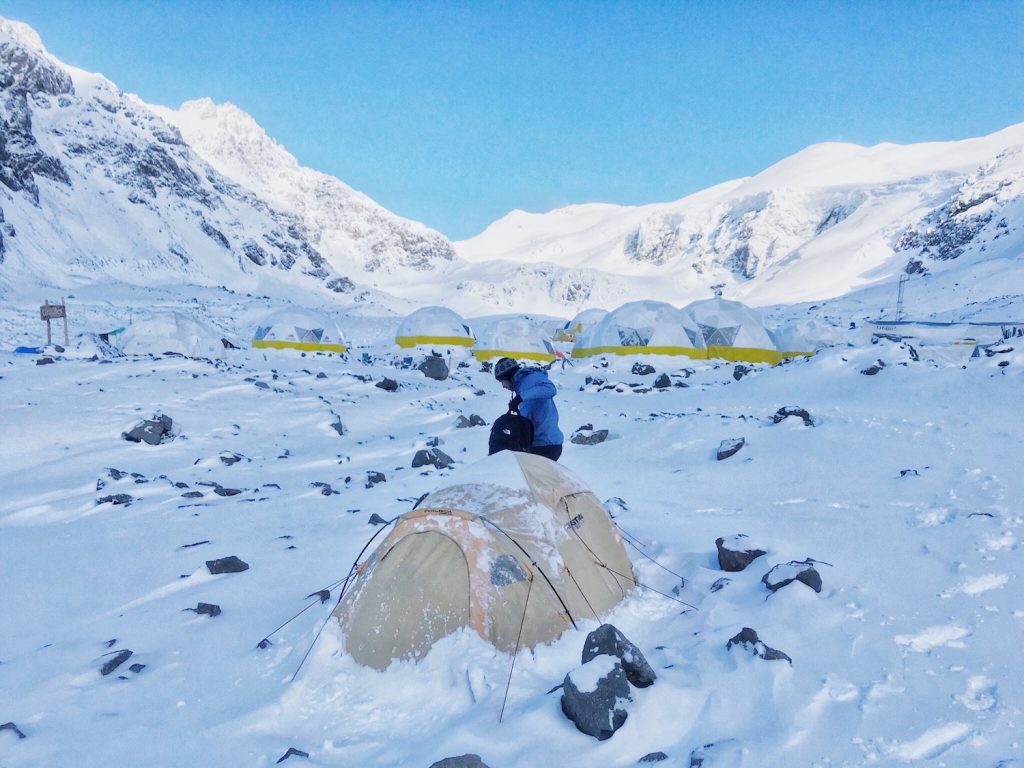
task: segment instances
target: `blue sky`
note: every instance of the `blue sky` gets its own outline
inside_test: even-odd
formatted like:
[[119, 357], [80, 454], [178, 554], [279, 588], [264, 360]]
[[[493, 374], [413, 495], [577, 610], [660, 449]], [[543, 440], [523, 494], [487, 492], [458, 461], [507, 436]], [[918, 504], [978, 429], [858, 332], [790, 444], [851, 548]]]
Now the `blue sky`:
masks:
[[336, 176], [400, 215], [419, 220], [455, 239], [470, 237], [514, 208], [539, 212], [582, 201], [633, 204], [674, 200], [713, 184], [755, 173], [814, 142], [847, 141], [863, 144], [956, 139], [982, 135], [1024, 120], [1024, 2], [1013, 1], [691, 2], [557, 2], [296, 2], [157, 0], [0, 0], [0, 15], [33, 25], [50, 51], [66, 62], [104, 75], [147, 101], [172, 106], [204, 95], [245, 109], [303, 164]]

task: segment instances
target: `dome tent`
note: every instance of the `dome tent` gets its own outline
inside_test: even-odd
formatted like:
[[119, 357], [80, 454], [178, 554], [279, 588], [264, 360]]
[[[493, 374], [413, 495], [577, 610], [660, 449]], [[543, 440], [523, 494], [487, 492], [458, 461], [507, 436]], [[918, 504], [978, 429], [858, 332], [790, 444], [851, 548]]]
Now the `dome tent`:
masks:
[[428, 306], [416, 310], [402, 320], [396, 333], [395, 341], [399, 347], [410, 348], [422, 345], [439, 346], [456, 346], [469, 347], [474, 344], [475, 339], [472, 331], [463, 318], [450, 309], [436, 306]]
[[778, 364], [786, 355], [780, 352], [764, 326], [759, 313], [740, 302], [715, 297], [709, 299], [692, 302], [681, 310], [685, 318], [700, 329], [707, 351], [707, 357], [740, 362], [767, 363]]
[[216, 357], [222, 355], [227, 346], [221, 333], [205, 322], [181, 312], [170, 310], [164, 310], [142, 315], [136, 314], [127, 326], [115, 336], [107, 336], [125, 355], [164, 354], [178, 354], [190, 357]]
[[473, 353], [479, 360], [485, 360], [502, 357], [543, 362], [553, 362], [556, 358], [555, 351], [544, 329], [538, 323], [522, 318], [507, 318], [498, 321], [479, 337]]
[[664, 302], [642, 300], [628, 303], [608, 313], [602, 320], [579, 336], [572, 352], [574, 359], [604, 354], [628, 355], [637, 354], [681, 355], [701, 358], [706, 357], [703, 338], [698, 328], [686, 319], [678, 309]]
[[598, 323], [608, 314], [607, 310], [596, 308], [583, 310], [556, 332], [553, 339], [560, 342], [575, 342], [581, 334]]
[[303, 351], [345, 353], [348, 348], [335, 321], [324, 314], [300, 310], [282, 310], [267, 317], [255, 330], [252, 341], [252, 347], [260, 349], [291, 349]]
[[470, 627], [501, 651], [511, 652], [520, 643], [528, 648], [554, 640], [579, 619], [596, 619], [619, 603], [635, 584], [631, 564], [616, 528], [595, 495], [564, 466], [532, 454], [503, 451], [464, 469], [459, 484], [436, 490], [398, 520], [388, 536], [358, 569], [334, 612], [343, 630], [345, 649], [360, 663], [383, 670], [395, 659], [423, 657], [436, 641], [463, 627]]

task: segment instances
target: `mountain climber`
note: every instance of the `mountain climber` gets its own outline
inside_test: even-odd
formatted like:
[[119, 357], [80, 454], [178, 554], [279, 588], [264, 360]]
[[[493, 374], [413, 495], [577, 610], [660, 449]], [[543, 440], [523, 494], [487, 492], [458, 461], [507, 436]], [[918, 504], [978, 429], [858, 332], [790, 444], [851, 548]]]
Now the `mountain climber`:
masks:
[[510, 405], [510, 410], [516, 410], [533, 424], [533, 439], [528, 452], [557, 461], [561, 454], [564, 437], [558, 426], [558, 413], [553, 399], [557, 390], [544, 370], [537, 367], [521, 367], [515, 360], [506, 357], [498, 360], [494, 367], [494, 377], [505, 389], [515, 392]]

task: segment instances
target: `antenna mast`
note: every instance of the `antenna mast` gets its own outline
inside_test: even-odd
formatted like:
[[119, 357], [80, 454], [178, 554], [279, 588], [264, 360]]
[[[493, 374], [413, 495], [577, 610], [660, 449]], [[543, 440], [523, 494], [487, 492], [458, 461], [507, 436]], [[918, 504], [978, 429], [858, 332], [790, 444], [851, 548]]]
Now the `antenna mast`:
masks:
[[905, 285], [910, 276], [905, 272], [900, 275], [898, 287], [898, 296], [896, 310], [896, 321], [901, 321], [903, 313], [904, 289]]

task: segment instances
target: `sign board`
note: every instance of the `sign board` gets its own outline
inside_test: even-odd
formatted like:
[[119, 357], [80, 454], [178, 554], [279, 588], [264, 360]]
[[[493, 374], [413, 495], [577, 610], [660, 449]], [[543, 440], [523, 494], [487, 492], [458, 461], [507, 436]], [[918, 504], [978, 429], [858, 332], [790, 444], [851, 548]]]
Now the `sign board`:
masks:
[[41, 320], [61, 319], [66, 317], [66, 312], [64, 304], [45, 304], [40, 307], [40, 312]]

